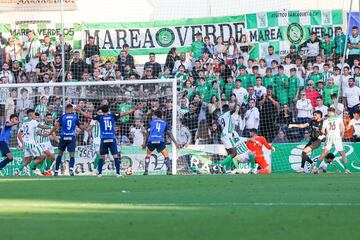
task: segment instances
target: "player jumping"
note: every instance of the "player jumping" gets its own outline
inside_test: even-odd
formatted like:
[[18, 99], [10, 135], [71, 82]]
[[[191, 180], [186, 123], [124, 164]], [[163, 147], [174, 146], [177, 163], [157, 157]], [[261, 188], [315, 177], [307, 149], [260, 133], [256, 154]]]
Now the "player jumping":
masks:
[[63, 154], [66, 149], [69, 153], [70, 159], [69, 164], [69, 168], [70, 176], [74, 176], [75, 157], [76, 141], [75, 137], [76, 133], [76, 126], [82, 129], [77, 115], [73, 111], [73, 105], [67, 104], [65, 110], [65, 114], [60, 117], [58, 121], [60, 125], [61, 129], [60, 140], [58, 147], [59, 151], [58, 155], [56, 159], [55, 166], [54, 176], [58, 176], [59, 169], [62, 159]]
[[318, 160], [321, 162], [331, 149], [334, 145], [336, 151], [340, 153], [342, 157], [342, 161], [344, 165], [346, 175], [347, 174], [351, 174], [351, 173], [348, 169], [347, 164], [348, 162], [343, 148], [342, 137], [344, 133], [345, 127], [343, 122], [341, 118], [336, 116], [336, 112], [335, 108], [330, 107], [329, 109], [328, 107], [328, 118], [323, 122], [322, 131], [323, 134], [326, 134], [326, 140], [324, 149]]
[[262, 146], [264, 146], [268, 149], [275, 152], [275, 148], [271, 146], [263, 136], [261, 136], [257, 135], [257, 131], [256, 129], [252, 129], [251, 128], [250, 133], [251, 138], [250, 139], [246, 144], [249, 150], [254, 154], [255, 154], [255, 162], [262, 168], [257, 172], [260, 174], [269, 174], [271, 173], [271, 169], [265, 158], [263, 153]]
[[305, 147], [302, 152], [301, 159], [302, 157], [301, 166], [297, 171], [299, 173], [304, 173], [304, 168], [306, 161], [313, 165], [313, 162], [308, 155], [310, 153], [321, 146], [321, 142], [324, 137], [325, 137], [322, 133], [323, 120], [322, 119], [322, 112], [318, 110], [313, 112], [313, 119], [308, 122], [309, 123], [297, 124], [289, 124], [288, 128], [305, 128], [310, 127], [311, 129], [311, 136], [309, 141]]
[[144, 144], [143, 142], [142, 148], [147, 147], [147, 151], [145, 159], [145, 170], [143, 175], [148, 175], [148, 169], [150, 162], [150, 158], [152, 153], [155, 149], [164, 156], [165, 164], [167, 168], [167, 175], [172, 175], [171, 168], [171, 162], [169, 156], [168, 150], [166, 149], [165, 140], [165, 135], [167, 134], [177, 147], [175, 148], [180, 148], [176, 141], [171, 131], [167, 122], [162, 119], [163, 115], [161, 111], [157, 110], [154, 114], [152, 119], [150, 123], [150, 127], [145, 135]]
[[99, 122], [100, 130], [100, 159], [98, 165], [98, 177], [102, 176], [103, 165], [105, 161], [105, 157], [110, 151], [114, 159], [116, 171], [116, 177], [123, 177], [120, 173], [120, 158], [118, 150], [117, 145], [115, 130], [115, 121], [123, 117], [132, 113], [141, 107], [141, 105], [138, 105], [134, 108], [128, 111], [124, 112], [120, 114], [115, 114], [109, 113], [109, 106], [104, 104], [101, 108], [102, 113], [97, 115], [92, 118]]
[[9, 163], [13, 160], [13, 156], [8, 146], [9, 141], [11, 137], [12, 131], [12, 127], [19, 124], [20, 122], [17, 115], [13, 114], [11, 115], [10, 116], [9, 121], [5, 123], [0, 134], [0, 150], [3, 157], [7, 157], [4, 160], [0, 162], [0, 171]]

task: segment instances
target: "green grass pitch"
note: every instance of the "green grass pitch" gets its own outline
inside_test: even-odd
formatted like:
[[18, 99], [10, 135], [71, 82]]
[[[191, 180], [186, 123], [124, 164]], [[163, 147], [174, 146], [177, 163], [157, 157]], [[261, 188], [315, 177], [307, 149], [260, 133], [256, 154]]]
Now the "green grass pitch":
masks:
[[0, 239], [8, 240], [17, 239], [22, 240], [87, 239], [169, 239], [174, 240], [179, 239], [262, 239], [359, 239], [360, 207], [360, 174], [346, 175], [329, 175], [274, 174], [266, 176], [257, 175], [175, 176], [131, 176], [121, 179], [106, 177], [99, 179], [95, 177], [24, 178], [0, 178]]

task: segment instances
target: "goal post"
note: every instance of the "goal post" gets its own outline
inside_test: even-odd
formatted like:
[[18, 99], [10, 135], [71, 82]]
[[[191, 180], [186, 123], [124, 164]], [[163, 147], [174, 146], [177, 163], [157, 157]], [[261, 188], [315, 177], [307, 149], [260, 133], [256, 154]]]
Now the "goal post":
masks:
[[[134, 174], [142, 174], [146, 152], [141, 150], [141, 146], [145, 132], [149, 125], [153, 113], [158, 109], [162, 110], [165, 119], [168, 123], [173, 134], [176, 140], [177, 112], [177, 83], [176, 79], [149, 79], [145, 80], [138, 80], [70, 82], [11, 84], [0, 84], [0, 91], [7, 91], [9, 107], [14, 106], [13, 109], [7, 109], [5, 118], [9, 119], [10, 113], [16, 113], [22, 121], [26, 115], [26, 109], [33, 109], [39, 114], [40, 122], [44, 121], [46, 114], [51, 112], [53, 120], [63, 114], [64, 105], [71, 103], [75, 106], [80, 105], [83, 110], [92, 115], [96, 114], [97, 108], [107, 103], [110, 107], [110, 111], [120, 113], [125, 112], [133, 108], [137, 103], [143, 103], [143, 107], [129, 116], [121, 117], [116, 125], [116, 135], [118, 142], [120, 148], [124, 148], [128, 154], [135, 157], [131, 158], [131, 164], [137, 164], [133, 168]], [[91, 125], [91, 119], [83, 116], [79, 114], [80, 122], [86, 129], [82, 132], [78, 132], [76, 138], [77, 142], [77, 146], [86, 146], [94, 152], [86, 157], [77, 157], [79, 164], [78, 169], [84, 168], [91, 163], [96, 153], [92, 146], [94, 141]], [[158, 160], [163, 157], [155, 151], [149, 167], [150, 173], [157, 174], [159, 169], [161, 173], [165, 173], [165, 164], [160, 165]], [[170, 155], [172, 162], [172, 173], [177, 174], [177, 149], [173, 142]], [[16, 137], [19, 128], [17, 126], [12, 135], [9, 145], [12, 149], [16, 149], [19, 144]], [[92, 170], [79, 170], [78, 173], [88, 174]], [[105, 162], [112, 161], [112, 158], [107, 157]], [[52, 142], [54, 147], [58, 146], [53, 140]], [[170, 143], [170, 139], [166, 138], [166, 143]], [[12, 167], [15, 168], [18, 163], [14, 163]], [[110, 175], [113, 172], [108, 171]]]

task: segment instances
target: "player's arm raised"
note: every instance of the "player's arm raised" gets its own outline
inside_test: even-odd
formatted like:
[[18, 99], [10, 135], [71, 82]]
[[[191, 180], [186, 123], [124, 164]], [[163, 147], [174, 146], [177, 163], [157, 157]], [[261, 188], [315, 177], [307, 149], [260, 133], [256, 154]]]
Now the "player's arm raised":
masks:
[[119, 115], [120, 119], [121, 118], [127, 115], [131, 114], [142, 107], [142, 103], [140, 103], [136, 105], [133, 109], [123, 112], [120, 114]]
[[7, 127], [11, 127], [17, 125], [21, 123], [21, 121], [17, 119], [17, 120], [12, 121], [14, 122], [6, 122], [5, 126]]
[[289, 123], [288, 128], [304, 128], [309, 127], [309, 124], [308, 123], [305, 123], [301, 124], [290, 124]]

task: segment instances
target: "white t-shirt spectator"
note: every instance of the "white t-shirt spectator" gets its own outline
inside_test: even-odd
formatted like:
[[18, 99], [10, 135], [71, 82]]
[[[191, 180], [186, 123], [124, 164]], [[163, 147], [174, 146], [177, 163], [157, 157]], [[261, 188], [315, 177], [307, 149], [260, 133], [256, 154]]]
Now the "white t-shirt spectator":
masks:
[[238, 104], [242, 105], [245, 101], [246, 97], [247, 99], [248, 94], [247, 90], [245, 88], [241, 87], [239, 88], [237, 88], [233, 89], [233, 93], [237, 96], [236, 97]]
[[320, 106], [316, 106], [315, 109], [317, 111], [321, 111], [322, 113], [323, 118], [327, 115], [328, 107], [324, 105]]
[[331, 76], [334, 80], [334, 84], [338, 86], [340, 86], [341, 80], [341, 75], [336, 75], [338, 76], [332, 75]]
[[294, 64], [288, 64], [290, 65], [285, 64], [283, 65], [282, 65], [284, 69], [284, 74], [288, 77], [290, 77], [290, 69], [295, 68], [296, 68], [296, 65]]
[[342, 91], [345, 92], [345, 89], [349, 87], [348, 80], [353, 77], [350, 75], [347, 76], [343, 75], [342, 76], [342, 81], [341, 79], [342, 83]]
[[130, 128], [130, 133], [133, 139], [133, 143], [132, 146], [141, 146], [144, 142], [144, 137], [145, 129], [142, 127], [139, 128], [133, 127]]
[[259, 111], [257, 107], [254, 107], [254, 108], [247, 110], [245, 114], [245, 128], [247, 129], [251, 129], [253, 128], [258, 129], [259, 125], [260, 116]]
[[312, 105], [310, 99], [307, 99], [303, 100], [301, 99], [297, 101], [296, 105], [297, 113], [298, 111], [297, 117], [300, 118], [312, 118]]
[[266, 88], [264, 86], [260, 86], [260, 87], [255, 86], [254, 88], [254, 92], [257, 98], [258, 99], [260, 99], [264, 94], [265, 96], [267, 91]]
[[356, 86], [352, 86], [354, 87], [349, 88], [351, 87], [346, 88], [344, 92], [344, 97], [346, 97], [347, 105], [350, 109], [351, 108], [355, 106], [360, 103], [359, 99], [360, 95], [360, 88]]
[[348, 127], [353, 126], [354, 130], [353, 136], [354, 135], [358, 137], [360, 137], [360, 119], [358, 120], [357, 120], [354, 118], [350, 120]]
[[333, 103], [330, 107], [334, 108], [336, 111], [337, 116], [340, 116], [338, 117], [343, 118], [344, 106], [342, 103], [337, 103], [336, 105], [334, 104]]

